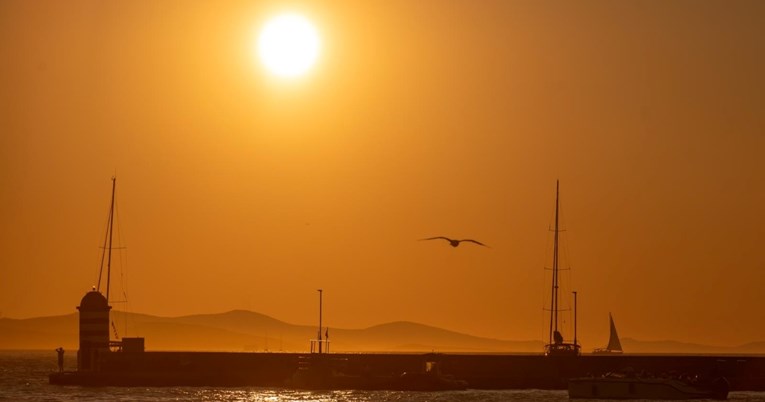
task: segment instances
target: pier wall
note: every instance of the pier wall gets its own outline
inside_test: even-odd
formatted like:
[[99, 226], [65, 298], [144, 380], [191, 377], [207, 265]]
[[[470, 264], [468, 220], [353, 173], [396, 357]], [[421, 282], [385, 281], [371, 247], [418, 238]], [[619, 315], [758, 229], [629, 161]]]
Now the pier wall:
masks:
[[[434, 354], [333, 353], [324, 355], [338, 372], [350, 376], [388, 376], [421, 371], [427, 361], [437, 361], [442, 373], [468, 382], [470, 389], [565, 389], [569, 378], [629, 370], [647, 375], [725, 376], [731, 384], [731, 390], [765, 391], [765, 356], [637, 355], [584, 355], [577, 357], [550, 357], [532, 354]], [[113, 352], [103, 357], [98, 372], [89, 373], [75, 372], [51, 377], [51, 383], [93, 385], [184, 385], [253, 386], [276, 387], [286, 386], [302, 360], [316, 356], [304, 353], [149, 352], [134, 353]]]

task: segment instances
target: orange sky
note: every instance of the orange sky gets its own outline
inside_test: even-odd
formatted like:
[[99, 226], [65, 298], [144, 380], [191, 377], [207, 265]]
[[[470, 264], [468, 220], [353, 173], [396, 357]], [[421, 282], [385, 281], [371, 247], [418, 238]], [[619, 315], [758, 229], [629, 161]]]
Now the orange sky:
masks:
[[[483, 336], [507, 339], [546, 339], [547, 321], [542, 309], [550, 290], [544, 272], [556, 179], [560, 179], [573, 286], [579, 293], [579, 337], [586, 350], [606, 344], [610, 310], [622, 337], [681, 340], [725, 346], [764, 339], [765, 229], [765, 3], [758, 1], [547, 1], [211, 2], [203, 1], [79, 2], [5, 0], [0, 8], [0, 315], [17, 318], [70, 313], [96, 279], [112, 174], [118, 172], [118, 212], [127, 268], [113, 276], [126, 283], [132, 311], [160, 315], [180, 315], [248, 308], [293, 323], [314, 323], [317, 287], [325, 289], [325, 324], [336, 327], [361, 327], [396, 320], [409, 320]], [[257, 63], [253, 49], [256, 32], [269, 16], [286, 10], [301, 12], [316, 23], [324, 45], [318, 64], [308, 75], [294, 82], [276, 81]], [[477, 238], [493, 248], [416, 241], [435, 235]]]

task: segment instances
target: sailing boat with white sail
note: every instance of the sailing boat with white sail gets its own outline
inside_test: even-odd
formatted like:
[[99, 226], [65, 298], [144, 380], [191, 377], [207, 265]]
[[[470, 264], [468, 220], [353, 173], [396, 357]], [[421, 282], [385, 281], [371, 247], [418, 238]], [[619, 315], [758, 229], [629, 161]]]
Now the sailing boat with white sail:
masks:
[[593, 351], [594, 354], [619, 354], [623, 353], [622, 347], [619, 339], [613, 319], [611, 313], [609, 312], [610, 329], [610, 333], [608, 345], [604, 348], [598, 348]]

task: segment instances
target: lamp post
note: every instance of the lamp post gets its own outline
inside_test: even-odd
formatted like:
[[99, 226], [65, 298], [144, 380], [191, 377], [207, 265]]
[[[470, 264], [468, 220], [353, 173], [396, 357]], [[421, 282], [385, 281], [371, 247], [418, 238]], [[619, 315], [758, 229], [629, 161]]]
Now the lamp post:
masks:
[[318, 339], [318, 353], [321, 354], [322, 352], [322, 297], [323, 291], [322, 289], [318, 289], [319, 295], [319, 318]]
[[576, 349], [577, 341], [577, 291], [573, 291], [574, 301], [574, 346]]

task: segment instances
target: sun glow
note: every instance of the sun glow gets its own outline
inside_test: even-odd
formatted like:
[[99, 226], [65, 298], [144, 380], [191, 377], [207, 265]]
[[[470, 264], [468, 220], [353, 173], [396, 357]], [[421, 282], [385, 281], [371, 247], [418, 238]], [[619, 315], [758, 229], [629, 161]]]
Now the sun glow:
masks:
[[308, 19], [296, 14], [285, 14], [273, 18], [268, 21], [261, 31], [258, 40], [258, 56], [267, 69], [274, 74], [284, 77], [295, 77], [306, 73], [316, 62], [320, 48], [320, 41], [317, 31]]

